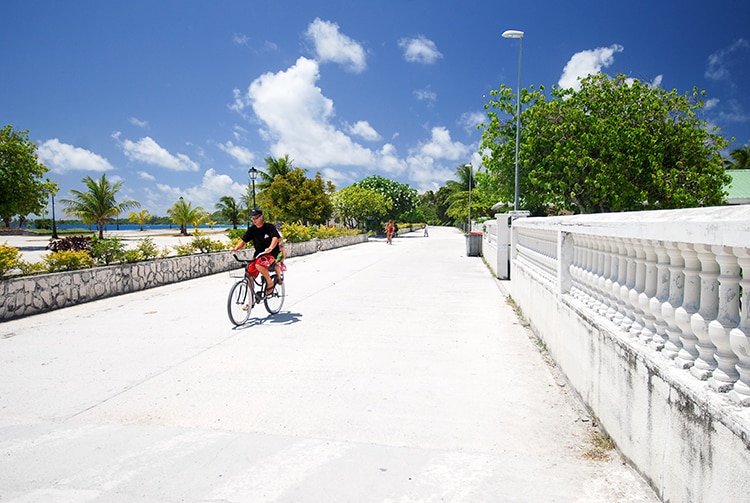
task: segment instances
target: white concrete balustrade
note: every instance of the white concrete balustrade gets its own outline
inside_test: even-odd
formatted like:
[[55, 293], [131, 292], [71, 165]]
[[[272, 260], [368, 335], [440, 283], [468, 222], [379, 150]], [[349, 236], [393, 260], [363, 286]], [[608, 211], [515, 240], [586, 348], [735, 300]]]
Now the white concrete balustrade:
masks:
[[664, 501], [730, 501], [750, 495], [750, 206], [737, 206], [519, 219], [513, 221], [510, 235], [511, 255], [509, 293], [577, 391], [629, 459], [649, 479]]
[[739, 403], [750, 407], [750, 372], [748, 288], [750, 284], [750, 207], [717, 208], [561, 217], [520, 219], [514, 223], [514, 266], [530, 271], [559, 294], [569, 294], [588, 307], [592, 315], [601, 316], [620, 328], [623, 337], [634, 338], [689, 371], [698, 379], [707, 380], [716, 392], [735, 391], [729, 395]]

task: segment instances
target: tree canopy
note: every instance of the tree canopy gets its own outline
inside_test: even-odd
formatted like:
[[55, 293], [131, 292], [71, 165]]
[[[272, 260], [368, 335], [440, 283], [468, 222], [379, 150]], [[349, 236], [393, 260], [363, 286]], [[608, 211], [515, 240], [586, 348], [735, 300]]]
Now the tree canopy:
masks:
[[275, 219], [289, 223], [320, 224], [327, 222], [333, 212], [333, 208], [330, 196], [336, 189], [330, 181], [325, 182], [318, 171], [314, 179], [307, 178], [303, 169], [295, 168], [283, 175], [277, 175], [272, 183], [261, 193], [264, 209]]
[[203, 217], [206, 213], [204, 209], [200, 206], [192, 207], [192, 203], [184, 200], [184, 198], [180, 197], [171, 208], [166, 209], [167, 214], [175, 224], [179, 225], [181, 234], [187, 235], [187, 226], [192, 225], [197, 227]]
[[416, 189], [411, 188], [409, 185], [399, 183], [376, 175], [365, 178], [361, 181], [354, 184], [353, 185], [377, 192], [389, 199], [393, 206], [384, 218], [402, 221], [408, 220], [408, 215], [417, 209], [419, 202]]
[[[719, 151], [728, 145], [726, 140], [699, 118], [697, 113], [703, 106], [702, 93], [695, 89], [683, 95], [648, 85], [621, 75], [611, 78], [601, 73], [582, 78], [580, 90], [553, 88], [549, 96], [532, 87], [521, 91], [522, 112], [519, 157], [519, 179], [521, 207], [535, 214], [570, 212], [583, 213], [722, 205], [727, 181]], [[484, 153], [483, 162], [492, 176], [493, 189], [499, 201], [513, 201], [515, 189], [515, 96], [508, 87], [502, 86], [485, 106], [489, 121], [479, 126], [484, 130], [480, 151]]]
[[0, 132], [0, 217], [8, 227], [14, 216], [18, 215], [20, 221], [27, 215], [32, 213], [39, 214], [45, 206], [49, 195], [56, 191], [56, 185], [48, 180], [42, 180], [43, 176], [49, 171], [47, 167], [40, 163], [36, 154], [36, 145], [28, 139], [28, 131], [14, 131], [11, 125], [6, 125]]
[[391, 200], [376, 191], [353, 185], [340, 190], [334, 193], [332, 197], [334, 209], [341, 218], [344, 225], [353, 229], [356, 225], [365, 223], [369, 220], [376, 220], [379, 222], [387, 215], [392, 206]]
[[741, 148], [735, 149], [729, 153], [729, 158], [725, 160], [725, 169], [750, 169], [750, 145], [745, 145]]

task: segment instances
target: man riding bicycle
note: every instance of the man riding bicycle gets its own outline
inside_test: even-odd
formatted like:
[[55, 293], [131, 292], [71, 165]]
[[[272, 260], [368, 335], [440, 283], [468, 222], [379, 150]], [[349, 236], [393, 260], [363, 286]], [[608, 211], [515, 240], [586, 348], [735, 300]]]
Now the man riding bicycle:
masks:
[[262, 274], [266, 281], [267, 288], [266, 295], [270, 295], [273, 291], [274, 285], [269, 273], [269, 269], [275, 262], [275, 258], [280, 252], [279, 248], [280, 236], [278, 231], [274, 225], [264, 221], [263, 212], [257, 208], [252, 211], [251, 216], [253, 225], [249, 226], [241, 240], [231, 251], [234, 252], [241, 250], [248, 243], [252, 242], [254, 246], [256, 261], [249, 266], [249, 271], [255, 278], [258, 273]]

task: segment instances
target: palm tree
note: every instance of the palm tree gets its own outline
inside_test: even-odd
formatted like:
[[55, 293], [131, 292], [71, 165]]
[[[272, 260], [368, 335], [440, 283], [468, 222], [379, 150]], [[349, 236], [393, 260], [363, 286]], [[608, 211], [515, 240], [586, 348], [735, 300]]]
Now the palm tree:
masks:
[[132, 223], [138, 223], [140, 227], [140, 231], [144, 231], [143, 227], [146, 222], [151, 218], [149, 211], [144, 209], [139, 212], [140, 213], [130, 212], [128, 219]]
[[220, 198], [220, 202], [215, 204], [215, 209], [219, 211], [224, 218], [230, 221], [233, 225], [233, 229], [236, 229], [239, 222], [244, 219], [244, 212], [242, 209], [240, 204], [231, 196], [224, 196]]
[[181, 196], [178, 201], [170, 208], [166, 210], [167, 214], [175, 224], [180, 225], [180, 233], [183, 235], [187, 235], [187, 225], [198, 225], [205, 212], [201, 206], [192, 207], [191, 203], [187, 202]]
[[122, 186], [123, 182], [109, 183], [104, 172], [98, 181], [88, 176], [81, 181], [88, 187], [88, 192], [70, 190], [75, 199], [66, 199], [59, 201], [65, 205], [65, 211], [68, 216], [74, 216], [81, 219], [87, 225], [95, 224], [98, 226], [99, 238], [103, 240], [103, 226], [127, 209], [140, 207], [140, 203], [133, 200], [127, 200], [120, 203], [116, 202], [116, 195]]
[[447, 199], [449, 206], [445, 214], [451, 217], [457, 222], [463, 221], [467, 219], [468, 215], [469, 189], [473, 191], [476, 187], [476, 182], [473, 176], [472, 168], [462, 164], [457, 168], [456, 173], [458, 180], [448, 180], [445, 185], [449, 192]]
[[724, 163], [725, 169], [750, 169], [750, 145], [744, 145], [742, 148], [736, 149], [730, 152], [729, 159], [725, 159]]
[[259, 171], [261, 180], [257, 185], [258, 189], [262, 190], [270, 186], [277, 175], [284, 176], [294, 169], [294, 160], [289, 159], [289, 154], [285, 154], [284, 157], [276, 159], [271, 156], [265, 158], [264, 160], [267, 166], [267, 172]]

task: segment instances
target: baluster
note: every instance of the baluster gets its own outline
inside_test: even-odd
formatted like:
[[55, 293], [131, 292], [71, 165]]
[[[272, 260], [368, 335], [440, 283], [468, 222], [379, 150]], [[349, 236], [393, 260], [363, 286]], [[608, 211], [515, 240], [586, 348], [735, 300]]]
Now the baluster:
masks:
[[651, 311], [651, 301], [656, 297], [657, 277], [657, 273], [656, 266], [657, 256], [653, 246], [650, 240], [643, 239], [638, 241], [641, 244], [645, 258], [644, 265], [644, 285], [638, 296], [638, 303], [640, 308], [643, 313], [643, 328], [639, 334], [640, 339], [644, 344], [648, 344], [652, 342], [655, 334], [655, 324], [656, 318]]
[[682, 305], [675, 310], [675, 321], [681, 332], [680, 337], [681, 347], [675, 359], [676, 366], [686, 369], [692, 367], [698, 357], [698, 351], [696, 347], [698, 340], [693, 331], [691, 324], [692, 315], [698, 312], [700, 305], [701, 282], [700, 277], [700, 262], [697, 257], [695, 250], [691, 244], [681, 243], [678, 246], [681, 251], [685, 265], [684, 272], [684, 297]]
[[667, 249], [663, 243], [659, 243], [654, 247], [657, 257], [655, 267], [656, 294], [650, 300], [650, 310], [654, 318], [654, 328], [655, 334], [651, 342], [652, 347], [657, 351], [661, 351], [664, 347], [668, 338], [666, 331], [668, 325], [663, 315], [663, 307], [667, 302], [669, 298], [670, 288], [670, 271], [669, 267], [670, 261]]
[[629, 302], [633, 307], [633, 314], [634, 320], [630, 329], [630, 334], [635, 337], [639, 336], [645, 325], [644, 320], [644, 313], [640, 306], [639, 297], [645, 288], [645, 275], [646, 277], [645, 257], [646, 257], [644, 248], [640, 245], [640, 240], [632, 239], [631, 242], [634, 248], [635, 254], [635, 281], [629, 292]]
[[720, 268], [719, 285], [719, 305], [717, 318], [709, 323], [708, 330], [709, 337], [716, 349], [714, 355], [717, 365], [708, 383], [716, 392], [725, 392], [730, 390], [739, 376], [735, 366], [739, 359], [732, 351], [729, 338], [730, 331], [739, 325], [739, 295], [740, 267], [731, 247], [719, 246], [711, 246]]
[[587, 273], [587, 281], [591, 288], [593, 301], [591, 307], [594, 312], [600, 312], [604, 303], [604, 298], [602, 293], [599, 288], [599, 279], [601, 275], [600, 266], [600, 253], [597, 240], [594, 236], [587, 236], [585, 241], [589, 251]]
[[691, 316], [691, 327], [698, 340], [696, 347], [699, 355], [690, 371], [696, 377], [702, 380], [708, 379], [716, 366], [714, 355], [716, 348], [711, 341], [708, 332], [708, 324], [715, 319], [718, 313], [718, 286], [719, 266], [710, 245], [699, 244], [694, 246], [701, 264], [701, 271], [699, 275], [701, 279], [700, 306], [699, 311]]
[[670, 242], [665, 244], [669, 258], [669, 299], [662, 306], [662, 316], [667, 323], [666, 334], [668, 338], [665, 342], [665, 344], [662, 354], [668, 358], [675, 358], [682, 346], [680, 338], [682, 332], [676, 323], [675, 316], [675, 310], [683, 304], [685, 275], [684, 270], [685, 266], [685, 262], [680, 251], [676, 243]]
[[739, 377], [729, 395], [733, 401], [744, 406], [750, 406], [750, 248], [738, 248], [734, 247], [733, 251], [737, 258], [742, 270], [740, 286], [741, 296], [740, 304], [741, 309], [739, 326], [730, 331], [730, 345], [738, 360], [736, 367]]
[[612, 249], [612, 277], [611, 294], [614, 301], [610, 315], [610, 319], [615, 325], [620, 326], [623, 320], [625, 313], [625, 303], [621, 294], [621, 289], [626, 282], [627, 274], [627, 260], [626, 249], [622, 240], [614, 237]]
[[635, 287], [636, 275], [636, 264], [635, 255], [636, 257], [635, 247], [631, 244], [629, 240], [623, 240], [623, 244], [625, 248], [627, 256], [626, 263], [626, 282], [620, 287], [620, 298], [622, 299], [623, 317], [619, 327], [624, 331], [628, 333], [635, 320], [634, 311], [634, 306], [630, 300], [630, 290]]
[[603, 302], [602, 306], [599, 312], [603, 317], [609, 317], [612, 308], [611, 281], [612, 283], [611, 271], [612, 267], [611, 265], [612, 261], [611, 246], [608, 241], [598, 238], [597, 241], [599, 245], [600, 253], [600, 275], [598, 279], [598, 288], [601, 293]]

